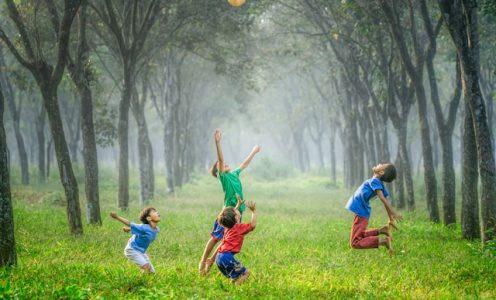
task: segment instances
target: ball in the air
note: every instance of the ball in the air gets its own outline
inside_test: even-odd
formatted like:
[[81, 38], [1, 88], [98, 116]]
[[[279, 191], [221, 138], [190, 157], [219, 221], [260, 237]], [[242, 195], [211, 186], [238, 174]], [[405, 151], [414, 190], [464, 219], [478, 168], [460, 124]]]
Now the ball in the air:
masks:
[[231, 6], [235, 7], [239, 7], [243, 5], [246, 1], [247, 0], [228, 0], [228, 2]]

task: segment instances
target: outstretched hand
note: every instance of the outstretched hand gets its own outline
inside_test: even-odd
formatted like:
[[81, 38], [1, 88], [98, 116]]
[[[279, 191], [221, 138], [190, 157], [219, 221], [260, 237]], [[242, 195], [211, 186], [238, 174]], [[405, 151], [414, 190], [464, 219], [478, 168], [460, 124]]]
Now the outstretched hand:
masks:
[[259, 145], [257, 145], [253, 147], [252, 151], [253, 153], [257, 153], [260, 152], [261, 148]]
[[110, 215], [112, 218], [116, 219], [118, 216], [116, 212], [111, 212]]
[[394, 214], [392, 215], [392, 219], [393, 221], [397, 221], [399, 222], [403, 220], [403, 218], [402, 214]]
[[256, 207], [255, 206], [255, 202], [253, 201], [249, 201], [247, 205], [247, 207], [251, 210], [249, 211], [255, 212]]
[[220, 142], [221, 140], [221, 133], [220, 129], [216, 129], [214, 133], [214, 138], [216, 142]]
[[403, 220], [403, 216], [400, 214], [393, 214], [390, 218], [388, 224], [390, 226], [394, 228], [395, 229], [397, 229], [395, 222], [396, 221], [398, 221], [399, 222]]

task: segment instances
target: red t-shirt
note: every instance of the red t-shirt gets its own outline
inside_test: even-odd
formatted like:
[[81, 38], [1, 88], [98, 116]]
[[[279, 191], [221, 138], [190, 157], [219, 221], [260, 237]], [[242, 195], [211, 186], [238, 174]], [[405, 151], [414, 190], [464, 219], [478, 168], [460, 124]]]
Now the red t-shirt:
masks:
[[253, 230], [251, 223], [245, 223], [243, 224], [239, 223], [234, 225], [231, 229], [226, 229], [224, 233], [222, 244], [218, 250], [219, 253], [228, 252], [239, 253], [241, 249], [243, 243], [244, 235], [248, 233]]

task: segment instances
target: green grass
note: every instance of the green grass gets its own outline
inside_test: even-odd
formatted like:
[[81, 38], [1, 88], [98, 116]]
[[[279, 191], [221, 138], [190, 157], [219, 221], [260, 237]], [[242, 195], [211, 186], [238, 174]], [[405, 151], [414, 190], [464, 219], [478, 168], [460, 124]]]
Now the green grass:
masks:
[[[110, 211], [115, 210], [117, 199], [116, 175], [109, 172], [102, 174], [101, 194], [103, 227], [85, 226], [83, 237], [72, 237], [69, 233], [64, 206], [57, 201], [61, 193], [58, 181], [53, 180], [49, 186], [13, 187], [18, 267], [8, 270], [0, 268], [0, 299], [164, 299], [168, 298], [191, 299], [285, 299], [332, 299], [494, 299], [496, 295], [496, 259], [483, 253], [478, 242], [471, 243], [460, 239], [460, 228], [450, 229], [428, 222], [422, 209], [423, 201], [418, 199], [419, 211], [415, 214], [404, 213], [406, 218], [394, 236], [395, 256], [389, 257], [384, 249], [364, 250], [349, 249], [348, 242], [352, 216], [343, 208], [351, 192], [341, 187], [332, 187], [326, 178], [302, 175], [298, 177], [268, 182], [257, 181], [248, 174], [243, 175], [244, 193], [247, 199], [257, 201], [258, 225], [255, 231], [246, 236], [242, 251], [237, 257], [253, 274], [241, 287], [234, 286], [214, 267], [208, 277], [197, 276], [197, 266], [214, 219], [222, 205], [221, 185], [209, 176], [197, 176], [173, 196], [165, 195], [165, 179], [157, 178], [157, 195], [152, 205], [158, 208], [162, 215], [161, 232], [148, 250], [158, 274], [144, 277], [123, 255], [123, 249], [129, 236], [121, 231], [121, 224], [108, 217]], [[139, 209], [137, 205], [138, 183], [134, 177], [131, 183], [131, 209], [121, 214], [136, 222]], [[380, 226], [386, 221], [386, 215], [379, 201], [374, 201], [371, 226]], [[243, 218], [246, 223], [249, 219], [248, 211]], [[81, 201], [84, 212], [84, 197]]]

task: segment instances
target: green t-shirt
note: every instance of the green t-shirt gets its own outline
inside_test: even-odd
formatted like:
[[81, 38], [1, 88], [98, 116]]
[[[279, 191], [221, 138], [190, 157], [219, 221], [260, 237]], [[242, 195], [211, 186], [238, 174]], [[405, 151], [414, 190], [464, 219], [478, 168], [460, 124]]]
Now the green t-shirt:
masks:
[[[241, 170], [240, 168], [236, 168], [235, 170], [228, 173], [219, 173], [219, 177], [224, 193], [225, 193], [224, 206], [231, 206], [235, 207], [237, 204], [237, 200], [234, 194], [238, 194], [241, 199], [243, 199], [242, 186], [239, 177]], [[245, 210], [245, 206], [243, 203], [240, 208], [240, 212], [243, 212]]]

